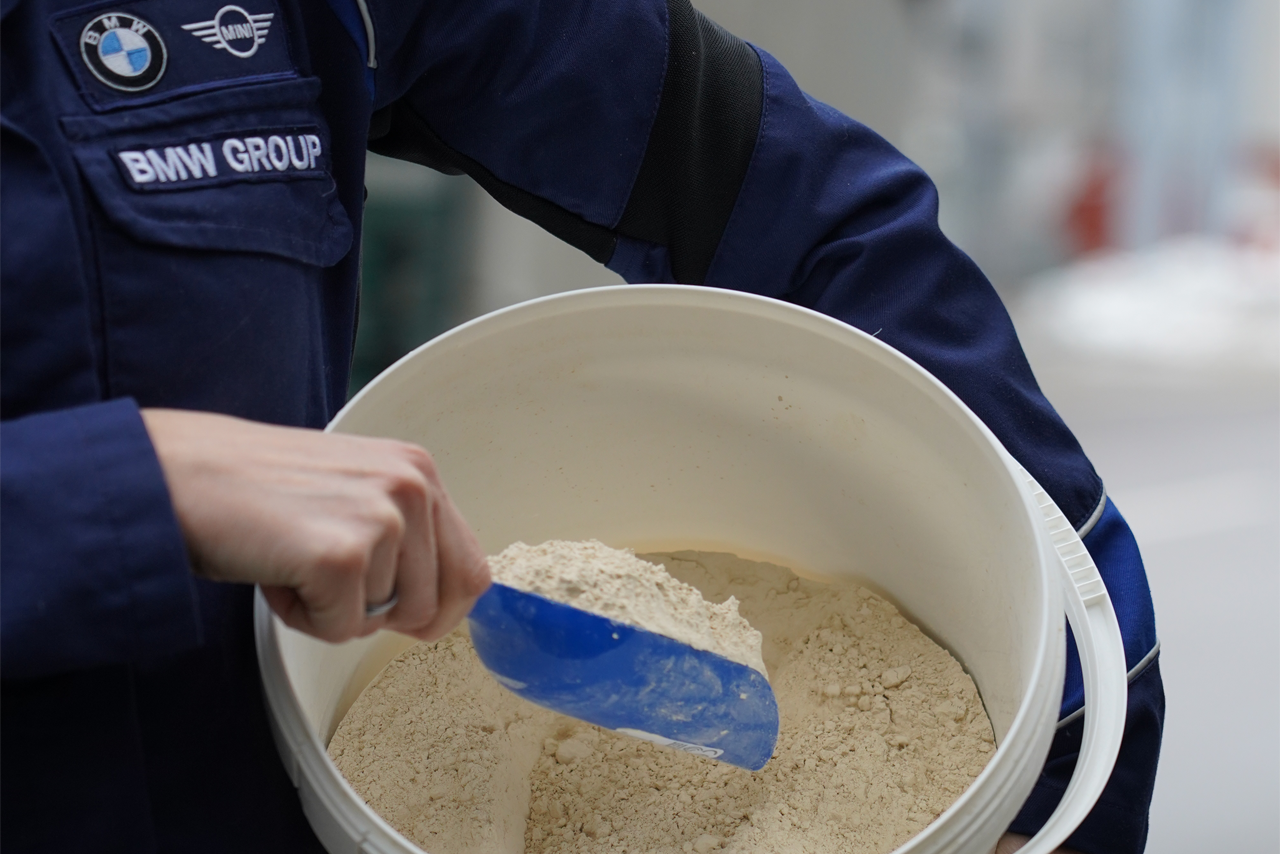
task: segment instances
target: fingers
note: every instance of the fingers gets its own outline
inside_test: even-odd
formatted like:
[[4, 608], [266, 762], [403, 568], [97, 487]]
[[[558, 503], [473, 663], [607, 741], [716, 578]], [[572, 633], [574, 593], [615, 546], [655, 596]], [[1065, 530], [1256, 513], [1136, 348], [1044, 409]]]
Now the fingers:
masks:
[[276, 613], [287, 626], [296, 630], [306, 632], [309, 627], [306, 617], [305, 605], [295, 591], [289, 587], [269, 586], [264, 585], [260, 588], [271, 609]]
[[297, 591], [289, 587], [271, 586], [260, 587], [270, 607], [289, 628], [316, 637], [334, 642], [347, 638], [339, 636], [330, 637], [325, 634], [331, 629], [322, 618], [319, 622], [313, 621], [311, 609]]
[[410, 519], [396, 507], [389, 515], [394, 517], [381, 525], [378, 537], [369, 555], [367, 564], [359, 574], [363, 575], [363, 614], [370, 608], [387, 602], [396, 591], [398, 568], [404, 556], [404, 550], [410, 541], [408, 537]]
[[404, 534], [394, 574], [383, 598], [375, 601], [386, 601], [394, 587], [397, 604], [384, 618], [368, 620], [367, 630], [386, 627], [411, 635], [434, 619], [438, 610], [438, 575], [440, 566], [434, 505], [441, 500], [443, 489], [439, 486], [433, 462], [426, 452], [415, 446], [406, 446], [402, 451], [413, 471], [396, 486], [394, 494], [405, 520]]
[[432, 641], [449, 634], [469, 612], [475, 602], [488, 588], [491, 581], [488, 563], [475, 537], [450, 499], [446, 495], [437, 506], [437, 533], [440, 570], [438, 574], [439, 598], [439, 610], [431, 622], [413, 633], [418, 639]]
[[[1014, 854], [1019, 851], [1030, 841], [1030, 837], [1024, 835], [1012, 833], [1005, 833], [1001, 838], [992, 854]], [[1073, 849], [1062, 847], [1055, 849], [1055, 854], [1079, 854]]]
[[358, 487], [348, 485], [347, 493], [314, 507], [314, 516], [294, 532], [296, 540], [304, 541], [309, 547], [291, 553], [293, 568], [282, 574], [293, 581], [261, 583], [268, 602], [287, 625], [321, 639], [335, 643], [371, 633], [385, 623], [385, 616], [367, 618], [367, 607], [385, 602], [395, 592], [397, 569], [403, 557], [409, 522], [382, 478], [372, 480]]
[[411, 523], [410, 530], [422, 530], [425, 535], [412, 545], [407, 543], [396, 581], [401, 600], [388, 616], [386, 627], [426, 640], [435, 640], [451, 631], [469, 611], [475, 600], [489, 585], [488, 565], [478, 543], [445, 491], [430, 455], [415, 446], [411, 460], [424, 477], [426, 493], [422, 519]]
[[305, 562], [298, 574], [302, 580], [291, 588], [292, 598], [277, 594], [267, 600], [288, 625], [326, 641], [337, 643], [369, 633], [376, 628], [366, 616], [370, 585], [389, 591], [395, 582], [395, 566], [404, 529], [404, 523], [393, 503], [385, 499], [368, 501], [362, 512], [340, 520], [329, 519], [329, 530], [311, 530], [310, 538], [315, 547], [314, 552], [303, 556]]
[[1005, 833], [997, 844], [994, 854], [1012, 854], [1022, 848], [1029, 841], [1028, 837], [1019, 834]]

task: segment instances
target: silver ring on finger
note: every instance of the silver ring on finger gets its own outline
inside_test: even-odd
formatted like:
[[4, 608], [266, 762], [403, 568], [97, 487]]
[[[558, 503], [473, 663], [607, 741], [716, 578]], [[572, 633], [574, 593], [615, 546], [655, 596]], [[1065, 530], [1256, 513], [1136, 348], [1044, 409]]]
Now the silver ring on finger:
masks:
[[386, 601], [380, 604], [366, 605], [365, 611], [365, 615], [367, 619], [384, 615], [393, 609], [398, 601], [398, 592], [393, 589], [392, 593]]

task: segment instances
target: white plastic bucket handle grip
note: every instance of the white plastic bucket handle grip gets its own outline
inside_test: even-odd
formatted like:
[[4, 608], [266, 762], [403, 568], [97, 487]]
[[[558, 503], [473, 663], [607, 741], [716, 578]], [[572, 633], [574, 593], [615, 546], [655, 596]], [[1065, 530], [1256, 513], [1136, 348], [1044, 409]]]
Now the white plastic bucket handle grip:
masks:
[[1097, 568], [1072, 525], [1032, 476], [1023, 470], [1027, 484], [1041, 511], [1061, 564], [1066, 612], [1074, 634], [1082, 667], [1086, 710], [1082, 743], [1074, 774], [1058, 806], [1041, 830], [1020, 850], [1019, 854], [1050, 854], [1069, 837], [1090, 812], [1109, 779], [1120, 748], [1127, 711], [1127, 672], [1122, 639], [1113, 606]]

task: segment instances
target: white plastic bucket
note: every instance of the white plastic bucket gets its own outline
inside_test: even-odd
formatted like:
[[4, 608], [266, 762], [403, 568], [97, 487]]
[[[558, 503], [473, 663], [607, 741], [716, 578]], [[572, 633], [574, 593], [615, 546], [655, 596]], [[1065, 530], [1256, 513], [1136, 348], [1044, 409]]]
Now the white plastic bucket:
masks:
[[[1089, 713], [1077, 775], [1054, 818], [1024, 852], [1042, 854], [1055, 848], [1087, 814], [1109, 776], [1123, 728], [1127, 682], [1115, 614], [1089, 556], [1055, 506], [967, 408], [922, 368], [870, 336], [812, 311], [736, 292], [676, 286], [625, 286], [559, 294], [488, 315], [427, 343], [382, 374], [341, 411], [329, 429], [412, 440], [430, 449], [456, 502], [490, 554], [517, 540], [597, 538], [612, 545], [647, 550], [690, 548], [730, 551], [820, 576], [853, 576], [885, 593], [963, 663], [979, 688], [1000, 746], [986, 768], [956, 803], [898, 852], [988, 854], [1036, 781], [1054, 731], [1063, 680], [1065, 607], [1082, 651]], [[279, 748], [313, 827], [330, 853], [404, 854], [420, 851], [375, 814], [346, 783], [324, 750], [358, 693], [412, 640], [387, 632], [334, 647], [285, 628], [258, 596], [256, 619], [260, 665]]]

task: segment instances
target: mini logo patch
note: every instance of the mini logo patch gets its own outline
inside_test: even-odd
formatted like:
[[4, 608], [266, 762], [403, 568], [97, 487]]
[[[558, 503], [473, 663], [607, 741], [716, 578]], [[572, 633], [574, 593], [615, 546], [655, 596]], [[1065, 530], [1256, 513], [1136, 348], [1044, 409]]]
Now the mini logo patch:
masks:
[[99, 16], [86, 25], [80, 35], [80, 49], [83, 60], [96, 78], [111, 88], [128, 92], [142, 91], [154, 85], [163, 76], [167, 62], [167, 54], [163, 40], [151, 25], [136, 16], [123, 13], [108, 13]]
[[249, 58], [257, 52], [259, 45], [265, 42], [274, 13], [251, 14], [241, 7], [234, 5], [226, 5], [220, 9], [212, 20], [183, 25], [181, 27], [216, 49], [225, 50], [232, 55], [241, 58]]

